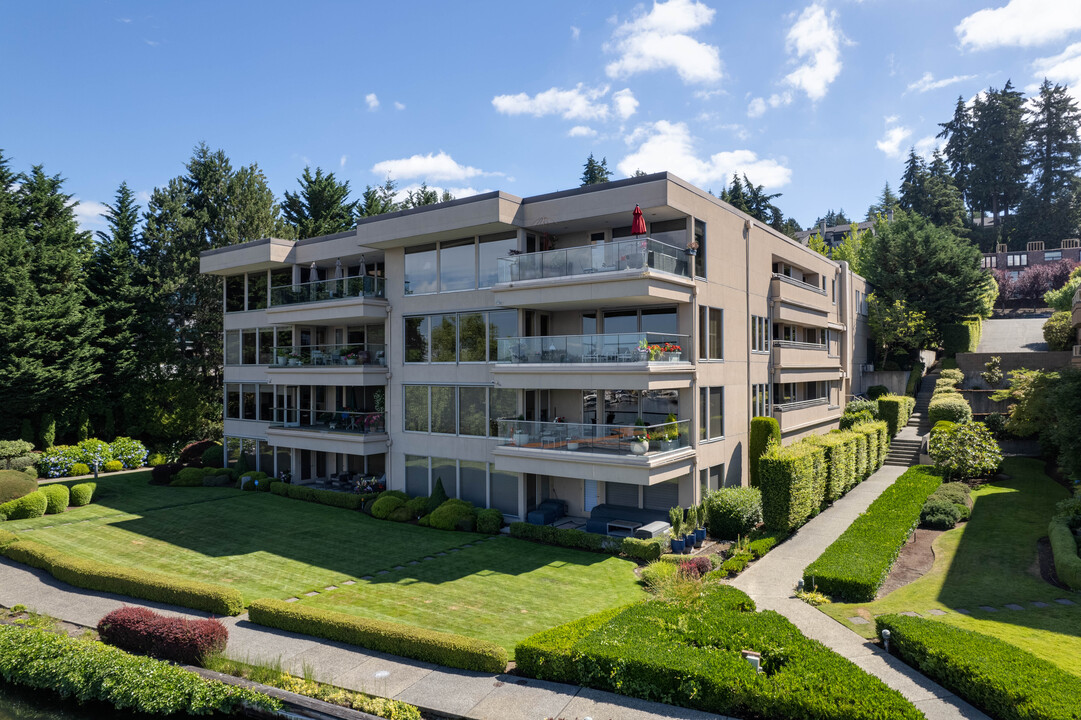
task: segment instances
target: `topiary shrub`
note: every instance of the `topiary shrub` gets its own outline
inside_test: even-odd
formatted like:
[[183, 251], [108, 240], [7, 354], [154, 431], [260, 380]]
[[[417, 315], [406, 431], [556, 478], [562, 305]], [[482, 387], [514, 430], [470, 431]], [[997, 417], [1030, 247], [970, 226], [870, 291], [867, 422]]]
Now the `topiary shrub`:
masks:
[[826, 466], [826, 486], [824, 492], [824, 502], [829, 503], [838, 499], [851, 487], [855, 484], [855, 453], [856, 439], [851, 431], [840, 431], [805, 438], [805, 441], [822, 447], [825, 454], [824, 459]]
[[406, 501], [396, 495], [385, 493], [376, 500], [372, 506], [371, 511], [372, 516], [378, 519], [389, 519], [390, 514], [399, 508], [404, 508]]
[[801, 526], [822, 503], [825, 487], [824, 449], [801, 441], [788, 447], [772, 446], [760, 460], [760, 473], [763, 519], [767, 529], [779, 531], [791, 531]]
[[947, 420], [957, 423], [968, 422], [972, 421], [972, 411], [970, 405], [961, 395], [952, 393], [933, 397], [929, 405], [928, 418], [932, 425], [942, 420]]
[[22, 497], [34, 491], [39, 487], [37, 481], [28, 477], [24, 472], [12, 470], [0, 470], [0, 504]]
[[750, 533], [762, 519], [762, 491], [755, 487], [734, 487], [717, 489], [708, 493], [704, 500], [706, 516], [706, 526], [710, 536], [720, 539], [733, 540]]
[[8, 441], [0, 441], [0, 461], [3, 465], [3, 469], [13, 469], [20, 470], [26, 465], [15, 466], [11, 463], [16, 459], [30, 456], [34, 448], [33, 444], [29, 442], [21, 440], [12, 440]]
[[46, 485], [41, 491], [45, 494], [47, 501], [46, 514], [56, 514], [63, 513], [69, 505], [70, 495], [69, 489], [64, 485], [57, 483]]
[[177, 474], [186, 467], [178, 463], [171, 463], [152, 468], [150, 483], [152, 485], [168, 485]]
[[890, 392], [888, 387], [883, 385], [873, 385], [868, 388], [866, 393], [869, 399], [876, 400], [883, 396], [887, 395]]
[[153, 468], [167, 464], [167, 459], [165, 455], [161, 453], [153, 453], [148, 456], [147, 465]]
[[929, 453], [937, 469], [949, 478], [967, 479], [987, 475], [995, 471], [1002, 462], [1002, 453], [997, 441], [982, 423], [974, 422], [962, 422], [932, 433], [929, 442]]
[[24, 468], [22, 471], [26, 476], [33, 480], [37, 480], [39, 476], [37, 469], [32, 465]]
[[77, 462], [72, 464], [70, 469], [68, 472], [68, 476], [74, 477], [75, 476], [90, 475], [90, 468], [87, 464]]
[[159, 614], [147, 608], [126, 606], [110, 612], [99, 621], [97, 629], [102, 641], [128, 651], [137, 652], [183, 664], [202, 666], [211, 655], [225, 652], [229, 632], [218, 619], [191, 619]]
[[113, 460], [106, 462], [102, 469], [105, 472], [117, 472], [124, 469], [123, 463], [118, 460]]
[[636, 560], [644, 562], [651, 562], [659, 559], [666, 548], [666, 541], [662, 538], [641, 539], [630, 537], [623, 539], [620, 545], [620, 552], [625, 555]]
[[27, 519], [40, 517], [45, 514], [48, 504], [48, 499], [42, 490], [36, 490], [26, 495], [0, 505], [0, 514], [11, 520]]
[[893, 437], [907, 424], [915, 405], [915, 399], [907, 396], [886, 395], [879, 398], [879, 418], [887, 423], [889, 436]]
[[405, 506], [408, 510], [410, 515], [410, 519], [418, 519], [422, 516], [428, 514], [428, 503], [429, 499], [426, 495], [408, 499]]
[[472, 504], [466, 501], [458, 499], [448, 499], [433, 511], [429, 517], [430, 526], [442, 530], [458, 530], [473, 531], [475, 527], [476, 511]]
[[92, 501], [96, 488], [96, 483], [90, 482], [85, 483], [80, 483], [72, 486], [70, 490], [70, 505], [73, 507], [79, 507], [87, 505]]
[[413, 513], [405, 506], [399, 506], [393, 510], [388, 514], [387, 519], [394, 522], [407, 522], [413, 519]]
[[1074, 343], [1074, 334], [1070, 312], [1061, 311], [1053, 313], [1045, 322], [1042, 329], [1044, 337], [1050, 351], [1061, 351], [1070, 350]]
[[497, 534], [501, 529], [503, 522], [503, 513], [494, 507], [478, 510], [476, 526], [477, 532], [488, 534]]
[[188, 467], [179, 471], [169, 484], [175, 487], [201, 487], [203, 484], [204, 473], [203, 468], [193, 467]]
[[748, 444], [750, 485], [754, 487], [759, 486], [759, 460], [771, 443], [779, 446], [781, 442], [781, 434], [778, 421], [771, 417], [752, 417]]
[[428, 500], [427, 512], [431, 513], [447, 500], [448, 496], [443, 486], [441, 477], [437, 477], [433, 491]]
[[964, 373], [955, 367], [940, 370], [938, 382], [936, 382], [936, 386], [944, 380], [951, 381], [953, 385], [956, 385], [962, 383], [964, 379]]
[[951, 530], [962, 517], [955, 504], [948, 499], [941, 497], [936, 497], [932, 495], [927, 500], [922, 508], [920, 516], [920, 525], [925, 528], [937, 530]]
[[214, 467], [219, 468], [224, 466], [224, 447], [220, 444], [216, 444], [207, 448], [201, 455], [202, 462], [205, 467]]

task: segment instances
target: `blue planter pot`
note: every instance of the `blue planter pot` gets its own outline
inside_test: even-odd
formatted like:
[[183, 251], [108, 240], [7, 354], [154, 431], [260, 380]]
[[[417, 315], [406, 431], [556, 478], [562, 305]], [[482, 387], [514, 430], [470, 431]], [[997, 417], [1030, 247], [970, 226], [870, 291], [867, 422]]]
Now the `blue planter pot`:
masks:
[[681, 539], [677, 539], [673, 538], [670, 542], [671, 542], [671, 552], [674, 554], [682, 554], [684, 551], [685, 540]]
[[695, 545], [695, 536], [692, 532], [685, 535], [685, 544], [684, 553], [690, 553]]
[[695, 548], [701, 547], [704, 542], [706, 538], [706, 528], [697, 528], [694, 533], [695, 535]]

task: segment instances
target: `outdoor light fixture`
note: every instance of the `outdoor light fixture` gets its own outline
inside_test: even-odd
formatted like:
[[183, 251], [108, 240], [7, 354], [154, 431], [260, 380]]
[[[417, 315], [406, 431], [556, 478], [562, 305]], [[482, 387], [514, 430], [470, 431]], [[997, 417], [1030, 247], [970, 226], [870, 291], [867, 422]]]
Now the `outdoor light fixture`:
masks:
[[889, 650], [889, 642], [891, 635], [890, 629], [883, 629], [881, 632], [881, 636], [883, 640], [885, 650], [888, 654]]
[[802, 592], [804, 589], [804, 582], [802, 578], [798, 580], [796, 588], [798, 592]]

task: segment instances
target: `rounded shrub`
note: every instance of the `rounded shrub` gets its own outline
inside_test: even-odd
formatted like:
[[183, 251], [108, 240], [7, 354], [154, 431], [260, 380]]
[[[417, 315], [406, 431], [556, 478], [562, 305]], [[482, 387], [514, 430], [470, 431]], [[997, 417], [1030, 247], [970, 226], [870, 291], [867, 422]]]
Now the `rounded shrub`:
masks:
[[947, 420], [957, 423], [968, 422], [972, 420], [972, 410], [967, 401], [960, 394], [950, 393], [933, 397], [929, 405], [928, 418], [932, 425], [941, 420]]
[[920, 525], [926, 528], [940, 530], [952, 529], [960, 519], [960, 513], [955, 504], [946, 498], [938, 497], [929, 497], [922, 508], [920, 516]]
[[150, 485], [168, 485], [179, 472], [184, 469], [184, 466], [178, 463], [170, 463], [153, 467], [151, 474]]
[[874, 421], [874, 416], [870, 411], [865, 409], [850, 413], [847, 409], [840, 419], [839, 426], [841, 430], [847, 430], [858, 425]]
[[759, 483], [759, 460], [766, 451], [771, 442], [779, 446], [781, 442], [781, 434], [778, 421], [771, 417], [752, 417], [748, 445], [750, 480], [751, 485], [757, 487]]
[[947, 482], [939, 486], [932, 495], [932, 497], [942, 497], [956, 504], [968, 505], [970, 494], [969, 486], [962, 482]]
[[939, 376], [939, 380], [949, 380], [953, 382], [953, 384], [960, 384], [964, 379], [964, 374], [958, 368], [948, 368], [940, 371]]
[[379, 497], [398, 497], [404, 502], [409, 500], [409, 496], [405, 492], [397, 490], [386, 490], [379, 494]]
[[203, 486], [203, 481], [204, 473], [202, 468], [192, 467], [188, 467], [179, 471], [169, 484], [172, 486], [187, 487], [194, 487]]
[[445, 530], [460, 530], [471, 531], [475, 530], [476, 511], [472, 504], [466, 501], [458, 499], [448, 499], [430, 514], [430, 527]]
[[21, 471], [30, 479], [37, 480], [39, 476], [37, 469], [33, 466], [28, 466]]
[[762, 521], [762, 494], [759, 488], [732, 487], [719, 489], [708, 493], [704, 500], [706, 516], [706, 526], [711, 537], [733, 541], [739, 536], [745, 536], [751, 532], [758, 523]]
[[375, 502], [372, 506], [371, 510], [372, 516], [381, 519], [388, 519], [391, 513], [396, 509], [405, 507], [406, 501], [395, 495], [384, 493]]
[[112, 460], [104, 464], [106, 465], [102, 468], [104, 472], [116, 472], [122, 470], [124, 466], [122, 462], [118, 460]]
[[959, 516], [959, 520], [963, 521], [967, 521], [971, 516], [971, 508], [966, 504], [962, 504], [954, 503], [955, 508], [958, 510]]
[[477, 532], [488, 534], [497, 534], [502, 526], [503, 522], [503, 516], [502, 512], [494, 508], [486, 508], [478, 511], [476, 525]]
[[68, 476], [73, 476], [89, 475], [91, 471], [89, 466], [84, 463], [78, 462], [72, 464], [68, 472]]
[[428, 513], [428, 496], [419, 496], [408, 500], [405, 506], [408, 510], [410, 515], [410, 519], [416, 519]]
[[889, 394], [889, 387], [882, 385], [872, 385], [867, 390], [867, 395], [870, 400], [876, 400], [880, 397]]
[[37, 481], [28, 477], [24, 472], [12, 470], [0, 470], [0, 504], [22, 497], [34, 491], [39, 487]]
[[1063, 351], [1068, 350], [1073, 346], [1074, 332], [1072, 328], [1071, 313], [1064, 311], [1057, 311], [1043, 324], [1043, 335], [1050, 351]]
[[144, 445], [140, 442], [128, 437], [118, 437], [108, 446], [112, 459], [120, 461], [125, 469], [132, 469], [142, 467], [147, 458], [147, 451]]
[[879, 404], [877, 399], [873, 400], [859, 398], [855, 398], [847, 403], [844, 407], [844, 413], [857, 413], [861, 411], [869, 411], [872, 415], [872, 419], [878, 419]]
[[990, 474], [998, 468], [1002, 461], [1001, 449], [991, 434], [981, 422], [962, 422], [950, 428], [931, 433], [929, 444], [929, 453], [937, 469], [949, 478], [968, 479]]
[[219, 468], [223, 466], [224, 462], [224, 450], [223, 446], [219, 444], [215, 444], [204, 450], [201, 456], [203, 466]]
[[96, 483], [89, 482], [73, 485], [70, 490], [70, 505], [74, 507], [79, 507], [87, 505], [92, 501], [96, 488]]
[[77, 448], [79, 455], [77, 459], [80, 462], [91, 468], [96, 466], [100, 468], [104, 466], [108, 461], [115, 459], [110, 444], [95, 438], [87, 438], [78, 443]]
[[167, 464], [167, 459], [165, 455], [161, 453], [153, 453], [148, 456], [147, 461], [147, 465], [153, 468]]
[[388, 520], [395, 522], [407, 522], [413, 518], [411, 511], [404, 505], [398, 507], [391, 511], [387, 517]]
[[9, 520], [36, 518], [44, 515], [48, 504], [47, 498], [43, 491], [35, 490], [27, 495], [0, 505], [0, 515], [4, 515]]
[[995, 438], [1002, 436], [1006, 429], [1006, 416], [1001, 413], [994, 412], [987, 415], [983, 421], [985, 425]]
[[47, 501], [46, 514], [57, 514], [62, 513], [68, 508], [70, 497], [70, 491], [66, 486], [58, 483], [54, 483], [45, 486], [41, 491], [45, 494]]
[[656, 591], [679, 576], [680, 570], [679, 564], [662, 560], [651, 563], [641, 570], [641, 577], [646, 586], [652, 590]]

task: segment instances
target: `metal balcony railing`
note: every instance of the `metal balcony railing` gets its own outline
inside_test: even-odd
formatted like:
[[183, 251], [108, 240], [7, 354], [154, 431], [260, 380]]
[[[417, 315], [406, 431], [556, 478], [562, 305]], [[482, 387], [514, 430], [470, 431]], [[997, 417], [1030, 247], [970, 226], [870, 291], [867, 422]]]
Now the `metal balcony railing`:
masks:
[[684, 250], [650, 238], [645, 237], [607, 243], [515, 255], [498, 259], [497, 282], [502, 283], [595, 274], [622, 270], [647, 268], [685, 277], [689, 275], [689, 268]]
[[647, 426], [532, 421], [501, 419], [497, 421], [501, 445], [535, 449], [623, 456], [650, 455], [672, 451], [689, 446], [689, 420], [683, 420]]
[[275, 421], [269, 428], [278, 428], [317, 432], [333, 432], [359, 434], [369, 434], [386, 433], [386, 412], [357, 412], [341, 410], [329, 411], [321, 411], [286, 409], [275, 409]]
[[689, 357], [687, 336], [646, 332], [634, 333], [548, 336], [499, 338], [497, 352], [497, 363], [512, 364], [581, 363], [590, 364], [617, 363], [686, 362]]
[[824, 405], [828, 403], [828, 397], [823, 397], [805, 400], [777, 403], [774, 404], [774, 409], [782, 411], [791, 411], [820, 405]]
[[826, 350], [827, 346], [825, 343], [813, 343], [798, 341], [794, 341], [774, 339], [772, 342], [774, 347], [813, 350]]
[[338, 300], [349, 298], [385, 298], [385, 278], [365, 276], [314, 281], [275, 287], [271, 289], [270, 300], [271, 307]]
[[369, 343], [353, 344], [329, 344], [279, 347], [271, 365], [275, 367], [322, 366], [386, 366], [386, 348], [385, 344]]

